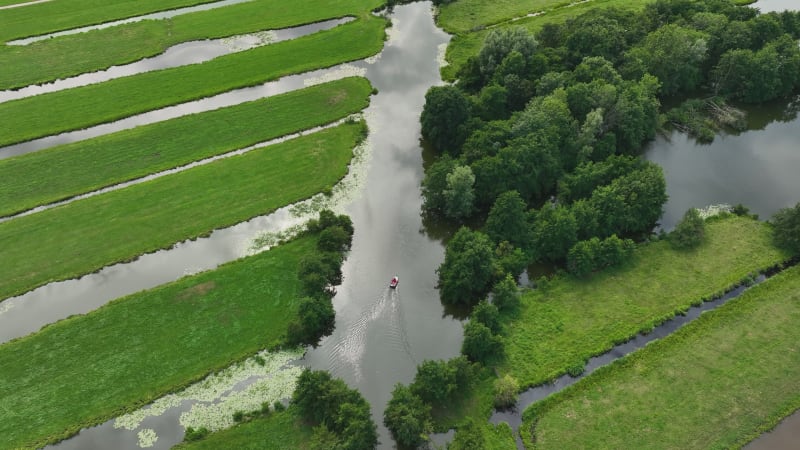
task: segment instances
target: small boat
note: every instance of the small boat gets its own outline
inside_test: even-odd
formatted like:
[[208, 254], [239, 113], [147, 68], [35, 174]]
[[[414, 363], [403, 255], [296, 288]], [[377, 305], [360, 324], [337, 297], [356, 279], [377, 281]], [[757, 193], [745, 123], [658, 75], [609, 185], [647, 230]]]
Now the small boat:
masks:
[[399, 282], [399, 278], [396, 276], [394, 276], [391, 280], [389, 284], [389, 287], [393, 289], [395, 289], [397, 286]]

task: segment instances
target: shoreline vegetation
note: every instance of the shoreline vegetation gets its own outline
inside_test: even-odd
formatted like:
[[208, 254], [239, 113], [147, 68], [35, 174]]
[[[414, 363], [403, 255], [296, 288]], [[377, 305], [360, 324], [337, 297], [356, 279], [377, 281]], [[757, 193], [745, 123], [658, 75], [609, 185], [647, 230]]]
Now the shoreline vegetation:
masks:
[[718, 448], [739, 447], [773, 427], [785, 416], [800, 408], [800, 384], [796, 375], [800, 367], [797, 344], [800, 337], [796, 324], [800, 317], [800, 268], [794, 267], [747, 291], [740, 297], [713, 311], [702, 314], [699, 318], [667, 337], [653, 342], [640, 350], [596, 371], [592, 375], [532, 406], [524, 413], [523, 437], [528, 448], [651, 448], [656, 445], [666, 448]]
[[213, 156], [223, 154], [276, 138], [330, 123], [362, 110], [368, 105], [372, 87], [365, 78], [351, 77], [233, 106], [177, 118], [48, 149], [0, 161], [0, 179], [4, 180], [0, 190], [0, 217], [12, 215], [34, 208], [187, 164]]
[[364, 139], [367, 129], [363, 122], [346, 124], [178, 173], [27, 216], [20, 217], [0, 224], [0, 247], [4, 250], [0, 263], [0, 299], [15, 296], [52, 281], [70, 279], [99, 269], [110, 264], [131, 260], [142, 254], [170, 247], [176, 242], [206, 235], [215, 229], [226, 227], [272, 211], [278, 208], [310, 197], [334, 185], [346, 174], [353, 148]]
[[0, 73], [0, 89], [14, 89], [105, 69], [113, 65], [125, 64], [160, 54], [170, 47], [186, 41], [221, 38], [241, 34], [293, 27], [348, 16], [360, 16], [382, 4], [375, 0], [346, 0], [334, 2], [311, 0], [286, 8], [281, 0], [255, 0], [208, 11], [201, 11], [163, 20], [148, 20], [41, 41], [24, 46], [0, 46], [0, 64], [5, 70]]
[[[0, 120], [9, 131], [0, 136], [0, 146], [4, 146], [121, 119], [140, 113], [210, 96], [234, 89], [257, 85], [288, 75], [323, 68], [373, 55], [382, 49], [387, 21], [381, 18], [367, 15], [352, 22], [303, 37], [220, 57], [205, 63], [149, 72], [99, 83], [7, 102], [0, 104]], [[96, 98], [103, 98], [104, 102], [97, 102]]]
[[75, 316], [52, 324], [35, 333], [0, 346], [0, 393], [4, 406], [0, 411], [0, 435], [4, 435], [4, 444], [13, 448], [40, 446], [67, 438], [81, 429], [134, 410], [169, 392], [173, 392], [264, 348], [275, 348], [285, 344], [287, 326], [296, 317], [299, 300], [298, 268], [302, 258], [316, 253], [315, 237], [303, 237], [256, 255], [240, 259], [209, 271], [119, 299], [85, 315]]

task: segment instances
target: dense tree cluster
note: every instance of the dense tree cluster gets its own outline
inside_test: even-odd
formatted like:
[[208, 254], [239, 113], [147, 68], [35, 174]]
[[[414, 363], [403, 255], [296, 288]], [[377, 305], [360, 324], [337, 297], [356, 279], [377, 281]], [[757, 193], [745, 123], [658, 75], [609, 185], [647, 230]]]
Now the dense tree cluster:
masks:
[[331, 300], [334, 293], [333, 287], [342, 283], [341, 265], [344, 259], [345, 252], [349, 251], [352, 242], [353, 224], [347, 215], [335, 215], [332, 211], [322, 210], [318, 219], [310, 220], [306, 233], [317, 235], [317, 252], [306, 256], [300, 261], [298, 272], [302, 297], [299, 302], [297, 319], [289, 324], [287, 335], [289, 343], [316, 345], [321, 337], [331, 333], [334, 327], [335, 315]]
[[432, 431], [432, 423], [431, 412], [433, 408], [443, 408], [470, 386], [475, 375], [476, 367], [462, 356], [446, 361], [437, 361], [427, 360], [418, 366], [414, 381], [408, 387], [401, 384], [396, 385], [384, 414], [384, 423], [390, 431], [396, 442], [402, 446], [414, 448], [425, 442]]
[[357, 390], [351, 389], [340, 379], [333, 379], [328, 372], [305, 369], [299, 378], [291, 402], [297, 406], [303, 419], [319, 426], [315, 428], [313, 441], [317, 443], [316, 448], [332, 450], [366, 450], [376, 448], [378, 441], [377, 428], [371, 417], [369, 405]]
[[[483, 296], [491, 285], [519, 264], [534, 262], [565, 263], [572, 248], [574, 267], [591, 267], [590, 272], [609, 263], [589, 255], [598, 244], [616, 234], [620, 239], [637, 239], [650, 233], [660, 216], [667, 197], [662, 169], [638, 158], [645, 142], [653, 138], [660, 125], [660, 98], [698, 94], [714, 100], [690, 104], [668, 116], [673, 123], [685, 123], [708, 141], [715, 129], [696, 117], [707, 113], [726, 126], [737, 126], [742, 117], [725, 104], [725, 99], [757, 103], [792, 94], [800, 88], [800, 14], [793, 12], [760, 14], [755, 9], [738, 6], [727, 0], [656, 0], [639, 12], [597, 8], [558, 24], [547, 24], [534, 36], [522, 28], [499, 28], [489, 33], [480, 52], [461, 67], [456, 85], [431, 88], [422, 115], [422, 133], [440, 156], [428, 169], [422, 185], [425, 215], [457, 223], [486, 222], [481, 234], [458, 233], [439, 272], [442, 300], [451, 303], [471, 303]], [[496, 252], [492, 264], [487, 263], [491, 244]], [[499, 268], [492, 278], [486, 275], [489, 265]]]

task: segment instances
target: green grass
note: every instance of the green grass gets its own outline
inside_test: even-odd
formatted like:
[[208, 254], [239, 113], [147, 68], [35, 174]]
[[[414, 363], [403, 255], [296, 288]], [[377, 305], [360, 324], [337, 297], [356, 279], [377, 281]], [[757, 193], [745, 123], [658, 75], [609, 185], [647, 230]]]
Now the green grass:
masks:
[[738, 448], [773, 426], [783, 417], [800, 407], [800, 327], [800, 268], [795, 267], [748, 291], [740, 297], [714, 311], [706, 313], [674, 334], [650, 345], [600, 370], [571, 387], [526, 411], [527, 423], [522, 429], [530, 430], [531, 420], [536, 420], [533, 436], [536, 449], [592, 448], [599, 449], [637, 448], [660, 449], [713, 448]]
[[261, 349], [282, 343], [288, 323], [296, 316], [297, 265], [300, 258], [316, 250], [314, 238], [303, 238], [277, 247], [267, 252], [229, 263], [217, 269], [119, 299], [84, 316], [74, 316], [46, 327], [39, 332], [0, 346], [0, 396], [3, 400], [0, 410], [0, 432], [3, 448], [34, 447], [64, 439], [84, 427], [97, 424], [139, 407], [169, 392], [174, 391]]
[[24, 46], [0, 46], [0, 66], [5, 68], [0, 73], [0, 89], [10, 89], [72, 76], [134, 61], [159, 54], [171, 46], [186, 41], [217, 38], [263, 30], [290, 27], [348, 15], [359, 16], [381, 4], [380, 0], [307, 0], [285, 8], [285, 0], [255, 0], [248, 2], [207, 11], [202, 11], [179, 16], [171, 19], [142, 21], [89, 32], [40, 41]]
[[[52, 1], [23, 7], [0, 10], [0, 21], [3, 25], [0, 29], [0, 43], [20, 38], [45, 34], [57, 31], [75, 28], [162, 11], [216, 1], [217, 0], [119, 0], [111, 2], [107, 0], [72, 0], [68, 1]], [[19, 3], [18, 0], [1, 4]]]
[[0, 224], [0, 299], [20, 294], [52, 281], [68, 279], [92, 272], [112, 263], [130, 260], [142, 254], [171, 246], [175, 242], [204, 235], [215, 229], [232, 225], [311, 196], [333, 185], [345, 175], [353, 147], [366, 131], [364, 123], [344, 125], [154, 180], [13, 220]]
[[353, 77], [238, 105], [161, 122], [0, 161], [0, 216], [10, 215], [40, 205], [49, 203], [219, 154], [242, 148], [280, 136], [328, 123], [361, 110], [367, 106], [372, 87], [366, 79]]
[[667, 241], [655, 242], [638, 249], [632, 262], [625, 267], [600, 273], [587, 280], [563, 277], [555, 280], [544, 289], [533, 291], [525, 295], [519, 318], [512, 322], [506, 345], [507, 359], [501, 370], [517, 378], [522, 386], [538, 385], [564, 374], [569, 366], [581, 364], [590, 357], [601, 354], [638, 333], [647, 330], [691, 306], [694, 302], [721, 292], [738, 283], [750, 274], [786, 260], [789, 255], [775, 248], [771, 242], [771, 230], [769, 226], [748, 218], [731, 217], [707, 222], [705, 242], [698, 248], [691, 252], [673, 250]]
[[181, 444], [172, 448], [184, 450], [189, 449], [193, 450], [229, 448], [244, 450], [258, 449], [281, 450], [293, 450], [307, 448], [311, 438], [312, 428], [303, 423], [296, 408], [290, 406], [285, 412], [272, 412], [269, 416], [238, 425], [229, 429], [213, 433], [201, 441]]
[[[503, 23], [501, 27], [519, 26], [535, 33], [546, 23], [563, 23], [570, 18], [599, 7], [612, 7], [629, 10], [638, 10], [651, 0], [593, 0], [573, 6], [563, 6], [570, 3], [556, 0], [530, 0], [522, 4], [535, 3], [545, 5], [545, 9], [536, 9], [531, 11], [537, 12], [544, 11], [544, 14], [511, 22]], [[477, 29], [471, 32], [469, 28], [463, 31], [459, 30], [453, 38], [447, 48], [446, 59], [449, 65], [442, 68], [442, 75], [445, 80], [454, 81], [459, 68], [463, 66], [470, 57], [478, 54], [483, 45], [484, 40], [490, 31], [489, 29], [483, 29], [476, 25]], [[470, 14], [459, 10], [468, 4], [460, 1], [449, 4], [448, 8], [455, 9], [450, 13], [455, 19]], [[459, 22], [441, 15], [438, 20], [440, 25], [448, 28], [447, 21]], [[484, 25], [495, 22], [487, 22], [493, 15], [488, 15], [483, 21]], [[481, 16], [476, 16], [474, 20], [481, 20]], [[527, 13], [522, 13], [517, 16], [523, 16]]]
[[327, 67], [343, 62], [364, 58], [379, 52], [383, 44], [385, 19], [369, 16], [335, 28], [299, 38], [224, 56], [205, 63], [145, 73], [101, 83], [22, 99], [0, 104], [0, 121], [8, 131], [0, 135], [0, 146], [112, 121], [159, 108], [209, 96], [233, 89], [256, 85], [286, 75]]
[[566, 0], [496, 0], [492, 1], [480, 0], [460, 0], [440, 6], [438, 18], [438, 23], [446, 31], [451, 34], [464, 33], [524, 16], [528, 14], [565, 6], [573, 2]]

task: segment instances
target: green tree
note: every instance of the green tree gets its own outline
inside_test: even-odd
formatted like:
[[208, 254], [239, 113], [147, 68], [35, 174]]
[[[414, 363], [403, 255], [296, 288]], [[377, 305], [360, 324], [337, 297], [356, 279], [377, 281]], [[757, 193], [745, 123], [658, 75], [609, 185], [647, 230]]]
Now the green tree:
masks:
[[457, 165], [450, 174], [446, 175], [446, 182], [447, 186], [444, 191], [445, 209], [445, 214], [449, 219], [459, 220], [467, 218], [471, 215], [474, 210], [474, 203], [475, 197], [474, 190], [475, 176], [469, 166], [461, 166]]
[[647, 73], [655, 76], [660, 80], [662, 93], [667, 96], [695, 89], [703, 79], [701, 68], [707, 53], [707, 39], [705, 34], [701, 32], [673, 24], [667, 24], [646, 36], [644, 40], [625, 54], [625, 65], [623, 70], [627, 73], [629, 78], [638, 78]]
[[554, 262], [561, 261], [566, 258], [567, 253], [577, 240], [578, 230], [578, 222], [570, 209], [562, 205], [554, 206], [547, 204], [534, 214], [532, 230], [534, 252], [539, 260]]
[[558, 198], [560, 203], [569, 204], [578, 199], [590, 197], [592, 193], [597, 187], [611, 183], [615, 179], [631, 171], [642, 167], [644, 160], [640, 158], [621, 155], [613, 155], [603, 161], [597, 162], [587, 162], [577, 166], [575, 170], [561, 178], [558, 183]]
[[352, 235], [348, 233], [345, 229], [337, 225], [326, 228], [320, 232], [317, 245], [318, 249], [324, 252], [344, 252], [350, 249], [352, 241]]
[[458, 88], [451, 86], [434, 86], [427, 92], [425, 97], [426, 101], [421, 116], [422, 136], [440, 153], [447, 152], [453, 155], [458, 155], [467, 134], [467, 122], [470, 116], [470, 104], [467, 98]]
[[567, 257], [567, 265], [569, 272], [579, 277], [583, 277], [589, 274], [596, 269], [596, 261], [600, 246], [600, 240], [596, 237], [586, 240], [577, 242], [569, 251]]
[[497, 306], [484, 300], [476, 305], [471, 314], [471, 319], [485, 325], [493, 334], [497, 334], [501, 331], [501, 327], [499, 315], [499, 310]]
[[501, 120], [507, 119], [509, 115], [508, 106], [508, 90], [504, 87], [497, 84], [490, 84], [482, 89], [477, 100], [477, 110], [480, 118], [486, 121]]
[[447, 362], [440, 360], [426, 360], [417, 367], [417, 372], [411, 387], [412, 391], [424, 401], [432, 405], [438, 405], [442, 404], [456, 392], [457, 388], [456, 371], [454, 367], [450, 367]]
[[359, 401], [351, 403], [344, 403], [339, 406], [338, 412], [334, 420], [333, 428], [337, 433], [340, 438], [340, 444], [335, 448], [343, 450], [363, 450], [374, 449], [378, 443], [378, 437], [376, 424], [372, 420], [369, 406], [359, 394]]
[[335, 313], [331, 301], [326, 297], [312, 298], [314, 297], [306, 297], [301, 299], [298, 308], [298, 318], [290, 323], [287, 334], [289, 342], [293, 344], [299, 344], [316, 345], [321, 337], [330, 334], [333, 330], [335, 326]]
[[700, 216], [699, 211], [695, 208], [689, 208], [686, 212], [681, 220], [670, 234], [669, 239], [672, 245], [677, 248], [684, 249], [688, 249], [696, 247], [701, 243], [704, 237], [705, 227], [705, 221]]
[[509, 374], [507, 374], [494, 381], [494, 407], [502, 409], [511, 407], [515, 405], [517, 400], [517, 395], [519, 391], [519, 384], [517, 380]]
[[515, 280], [509, 275], [497, 282], [492, 289], [492, 303], [497, 307], [499, 311], [512, 311], [518, 309], [520, 302], [520, 294]]
[[481, 425], [475, 423], [472, 418], [468, 418], [463, 424], [459, 426], [452, 441], [447, 446], [447, 450], [469, 450], [482, 449], [486, 448], [486, 442], [481, 429]]
[[485, 39], [482, 47], [477, 57], [479, 69], [484, 79], [490, 79], [500, 65], [511, 52], [518, 52], [526, 61], [533, 55], [537, 47], [535, 37], [522, 27], [510, 27], [508, 28], [498, 28], [490, 32]]
[[503, 343], [501, 338], [493, 334], [490, 329], [478, 321], [471, 320], [464, 325], [464, 338], [461, 353], [466, 356], [469, 360], [484, 364], [500, 356], [503, 352]]
[[456, 166], [456, 161], [452, 159], [449, 155], [444, 155], [427, 169], [421, 188], [423, 199], [422, 211], [431, 216], [444, 217], [446, 206], [444, 192], [447, 187], [447, 177], [453, 170]]
[[305, 369], [298, 378], [297, 385], [292, 396], [292, 403], [296, 405], [301, 415], [304, 419], [313, 423], [322, 423], [332, 411], [320, 407], [319, 400], [328, 394], [333, 379], [327, 371], [313, 371], [309, 369]]
[[530, 259], [521, 249], [515, 247], [507, 241], [503, 241], [495, 248], [494, 272], [493, 279], [501, 279], [507, 276], [511, 276], [517, 280], [529, 263]]
[[793, 207], [789, 208], [784, 208], [775, 213], [770, 221], [773, 226], [773, 235], [776, 245], [789, 251], [795, 254], [800, 254], [800, 202]]
[[427, 436], [432, 430], [430, 407], [418, 396], [412, 392], [410, 388], [397, 383], [384, 413], [384, 423], [398, 444], [411, 448], [416, 448], [427, 440]]
[[527, 221], [527, 207], [524, 201], [517, 191], [508, 191], [498, 196], [488, 216], [486, 223], [486, 233], [494, 242], [498, 243], [506, 241], [518, 248], [525, 249], [530, 248], [530, 230]]
[[446, 248], [444, 261], [437, 270], [441, 300], [449, 304], [468, 304], [484, 296], [488, 291], [492, 277], [493, 261], [493, 245], [485, 234], [478, 232], [474, 232], [465, 227], [461, 227], [449, 242]]

